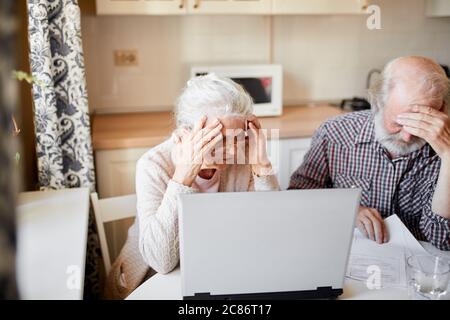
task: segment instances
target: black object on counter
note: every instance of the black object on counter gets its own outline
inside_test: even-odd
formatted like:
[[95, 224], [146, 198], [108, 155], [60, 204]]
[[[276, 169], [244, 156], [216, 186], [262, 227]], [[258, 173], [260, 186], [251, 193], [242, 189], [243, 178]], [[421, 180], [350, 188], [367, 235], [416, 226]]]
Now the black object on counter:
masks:
[[353, 111], [360, 111], [370, 109], [371, 107], [370, 103], [365, 99], [363, 98], [355, 97], [351, 99], [346, 99], [342, 100], [340, 107], [341, 109], [345, 109]]

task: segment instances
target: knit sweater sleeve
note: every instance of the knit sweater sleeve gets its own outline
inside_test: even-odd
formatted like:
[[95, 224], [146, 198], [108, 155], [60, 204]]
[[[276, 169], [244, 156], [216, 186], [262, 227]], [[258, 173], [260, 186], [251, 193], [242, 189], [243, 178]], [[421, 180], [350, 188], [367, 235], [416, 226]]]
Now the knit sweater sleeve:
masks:
[[139, 237], [139, 249], [145, 261], [156, 271], [164, 274], [173, 270], [177, 265], [179, 261], [178, 216], [177, 203], [177, 198], [178, 194], [194, 193], [198, 190], [183, 185], [171, 180], [170, 171], [161, 163], [146, 158], [142, 158], [137, 162], [136, 174], [137, 216], [140, 230]]

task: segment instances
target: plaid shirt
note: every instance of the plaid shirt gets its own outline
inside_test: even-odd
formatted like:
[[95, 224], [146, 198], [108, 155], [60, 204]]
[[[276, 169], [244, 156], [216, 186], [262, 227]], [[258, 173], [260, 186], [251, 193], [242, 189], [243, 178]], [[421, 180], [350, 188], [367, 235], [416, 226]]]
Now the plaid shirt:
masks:
[[358, 187], [362, 189], [361, 206], [377, 209], [384, 218], [396, 213], [415, 237], [420, 240], [428, 241], [441, 250], [450, 250], [450, 221], [432, 212], [431, 207], [432, 199], [438, 178], [441, 161], [432, 148], [427, 144], [421, 149], [401, 158], [391, 160], [386, 151], [375, 139], [373, 115], [370, 110], [346, 114], [332, 119], [322, 124], [313, 137], [312, 144], [302, 164], [293, 174], [291, 178], [289, 189], [338, 188], [347, 188]]

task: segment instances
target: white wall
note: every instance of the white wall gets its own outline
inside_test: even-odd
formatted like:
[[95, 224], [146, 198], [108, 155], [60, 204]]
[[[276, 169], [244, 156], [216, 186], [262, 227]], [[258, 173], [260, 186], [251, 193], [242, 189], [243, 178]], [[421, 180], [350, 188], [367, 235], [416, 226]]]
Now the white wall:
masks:
[[[90, 105], [91, 111], [105, 112], [146, 110], [153, 111], [170, 109], [188, 77], [190, 66], [194, 64], [233, 63], [281, 63], [284, 68], [284, 104], [295, 104], [312, 100], [337, 100], [365, 93], [365, 81], [367, 73], [371, 68], [380, 68], [389, 60], [398, 56], [413, 54], [429, 56], [444, 64], [450, 64], [450, 18], [426, 18], [424, 0], [375, 0], [381, 6], [382, 30], [369, 31], [366, 27], [366, 16], [349, 15], [339, 16], [201, 16], [172, 17], [168, 16], [83, 16], [82, 23]], [[114, 49], [138, 49], [140, 66], [131, 68], [113, 67], [113, 53]]]

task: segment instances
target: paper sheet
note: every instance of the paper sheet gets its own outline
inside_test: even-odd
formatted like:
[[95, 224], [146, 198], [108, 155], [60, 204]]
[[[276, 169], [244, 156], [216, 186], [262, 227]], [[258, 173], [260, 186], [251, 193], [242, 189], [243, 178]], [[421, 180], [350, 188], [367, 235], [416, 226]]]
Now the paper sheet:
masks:
[[389, 241], [384, 244], [378, 244], [362, 235], [357, 228], [355, 231], [347, 271], [347, 277], [366, 282], [368, 278], [373, 275], [374, 270], [379, 271], [380, 281], [381, 287], [406, 287], [406, 258], [412, 254], [426, 254], [425, 250], [396, 215], [392, 215], [384, 220], [389, 234]]

